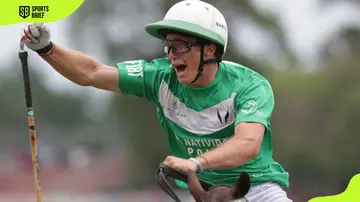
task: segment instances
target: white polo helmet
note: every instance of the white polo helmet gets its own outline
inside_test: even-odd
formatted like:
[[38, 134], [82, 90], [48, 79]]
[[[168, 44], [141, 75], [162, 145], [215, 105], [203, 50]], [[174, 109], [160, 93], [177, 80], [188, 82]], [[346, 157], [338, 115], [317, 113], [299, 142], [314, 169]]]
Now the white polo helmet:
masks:
[[187, 34], [203, 39], [213, 42], [219, 45], [223, 48], [223, 53], [227, 52], [226, 51], [228, 39], [228, 30], [226, 21], [224, 17], [219, 10], [210, 4], [199, 0], [184, 0], [177, 3], [170, 8], [166, 14], [163, 20], [153, 23], [149, 24], [144, 28], [148, 33], [153, 36], [160, 39], [164, 39], [166, 37], [161, 32], [161, 30], [172, 30], [178, 32]]

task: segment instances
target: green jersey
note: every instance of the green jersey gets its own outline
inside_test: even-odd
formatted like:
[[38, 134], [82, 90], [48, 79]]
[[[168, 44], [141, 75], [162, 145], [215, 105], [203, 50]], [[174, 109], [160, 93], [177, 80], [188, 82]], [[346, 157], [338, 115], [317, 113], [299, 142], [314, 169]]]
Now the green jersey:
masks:
[[[263, 124], [267, 129], [258, 156], [245, 164], [235, 168], [206, 170], [202, 173], [198, 174], [199, 178], [214, 184], [225, 184], [234, 185], [242, 172], [246, 172], [251, 176], [252, 185], [268, 182], [275, 182], [284, 187], [289, 187], [289, 174], [272, 157], [272, 131], [270, 125], [270, 120], [274, 106], [274, 98], [272, 89], [268, 81], [258, 73], [244, 66], [232, 62], [224, 61], [220, 63], [218, 72], [215, 78], [209, 85], [202, 87], [191, 87], [178, 82], [176, 74], [167, 58], [162, 58], [147, 62], [143, 60], [121, 62], [116, 65], [119, 71], [119, 87], [124, 94], [145, 98], [157, 106], [158, 118], [168, 137], [171, 152], [173, 156], [184, 158], [195, 157], [220, 145], [234, 135], [235, 126], [241, 122], [257, 122]], [[176, 182], [182, 188], [187, 188], [186, 183]]]

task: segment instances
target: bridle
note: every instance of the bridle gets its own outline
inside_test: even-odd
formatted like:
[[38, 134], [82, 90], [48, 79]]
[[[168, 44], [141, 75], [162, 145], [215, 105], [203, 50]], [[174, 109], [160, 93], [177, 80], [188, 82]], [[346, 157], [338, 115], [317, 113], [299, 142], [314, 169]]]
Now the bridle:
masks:
[[[176, 170], [166, 165], [161, 163], [156, 171], [156, 175], [155, 176], [158, 183], [161, 188], [172, 198], [177, 202], [181, 202], [180, 198], [177, 196], [169, 184], [167, 180], [168, 176], [181, 181], [188, 183], [188, 174], [184, 172]], [[200, 179], [197, 179], [201, 186], [203, 191], [210, 193], [216, 188], [221, 187], [226, 187], [230, 189], [235, 189], [234, 195], [235, 199], [231, 201], [248, 201], [244, 197], [250, 189], [251, 185], [251, 181], [250, 177], [246, 172], [242, 172], [237, 182], [236, 183], [235, 187], [224, 184], [217, 185], [204, 181]]]
[[[187, 183], [188, 179], [188, 175], [184, 172], [176, 170], [164, 164], [160, 164], [158, 169], [156, 171], [156, 179], [160, 187], [170, 196], [177, 202], [182, 202], [179, 198], [168, 183], [166, 179], [167, 177], [171, 177], [175, 179], [180, 180]], [[207, 191], [211, 189], [214, 185], [208, 182], [199, 179], [199, 181], [204, 190]]]

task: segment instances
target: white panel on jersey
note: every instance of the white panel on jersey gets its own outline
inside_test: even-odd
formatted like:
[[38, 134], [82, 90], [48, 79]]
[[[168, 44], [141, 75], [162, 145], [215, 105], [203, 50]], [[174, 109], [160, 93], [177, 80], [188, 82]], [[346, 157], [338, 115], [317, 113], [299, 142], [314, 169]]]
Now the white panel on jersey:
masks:
[[171, 92], [167, 83], [163, 80], [160, 86], [158, 96], [158, 100], [162, 107], [163, 107], [164, 115], [169, 119], [184, 129], [192, 133], [199, 135], [206, 135], [211, 134], [225, 128], [235, 122], [236, 111], [234, 105], [234, 100], [236, 93], [232, 93], [231, 97], [211, 107], [198, 112], [188, 107], [183, 103]]

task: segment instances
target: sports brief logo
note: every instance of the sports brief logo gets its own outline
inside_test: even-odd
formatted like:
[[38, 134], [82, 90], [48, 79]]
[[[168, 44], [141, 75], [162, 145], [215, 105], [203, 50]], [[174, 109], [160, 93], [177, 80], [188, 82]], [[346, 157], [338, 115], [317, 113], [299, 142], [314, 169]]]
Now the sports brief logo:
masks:
[[26, 18], [30, 16], [30, 6], [19, 6], [19, 16], [25, 19]]
[[25, 19], [30, 16], [32, 17], [30, 18], [44, 18], [46, 13], [49, 12], [49, 6], [19, 6], [19, 16]]

